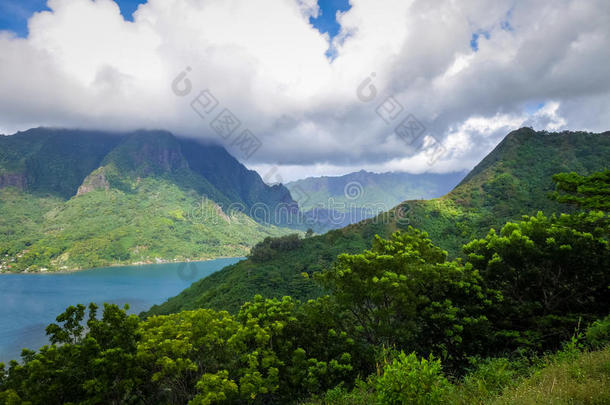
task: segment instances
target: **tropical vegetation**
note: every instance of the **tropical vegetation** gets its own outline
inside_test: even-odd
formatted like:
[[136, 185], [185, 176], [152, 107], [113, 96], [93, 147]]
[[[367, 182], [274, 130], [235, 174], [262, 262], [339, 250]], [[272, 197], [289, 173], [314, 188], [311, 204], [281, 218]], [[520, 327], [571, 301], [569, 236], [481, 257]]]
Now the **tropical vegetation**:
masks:
[[[254, 244], [268, 236], [280, 236], [293, 231], [276, 226], [288, 221], [297, 208], [287, 189], [281, 185], [267, 186], [257, 173], [247, 169], [221, 147], [181, 138], [164, 131], [137, 131], [129, 134], [88, 131], [37, 128], [10, 136], [0, 136], [0, 272], [69, 270], [121, 264], [190, 260], [246, 255]], [[267, 209], [254, 216], [252, 208], [262, 203]]]
[[[242, 303], [256, 294], [271, 298], [289, 295], [302, 301], [321, 296], [325, 292], [317, 285], [303, 282], [302, 273], [312, 275], [332, 265], [341, 253], [355, 254], [371, 248], [376, 234], [387, 239], [396, 231], [407, 231], [410, 226], [426, 232], [435, 245], [448, 252], [449, 260], [459, 259], [468, 260], [469, 253], [462, 249], [462, 245], [485, 237], [492, 228], [499, 232], [507, 222], [518, 223], [524, 214], [535, 218], [540, 210], [549, 221], [560, 221], [551, 217], [557, 213], [577, 213], [577, 204], [558, 201], [554, 193], [565, 194], [560, 183], [555, 187], [553, 176], [559, 172], [576, 173], [585, 177], [608, 169], [608, 158], [610, 154], [610, 133], [596, 134], [581, 132], [545, 133], [523, 128], [511, 133], [447, 195], [437, 199], [405, 201], [392, 209], [373, 218], [319, 235], [304, 239], [299, 247], [267, 255], [265, 260], [244, 260], [192, 285], [189, 289], [165, 303], [151, 309], [150, 314], [164, 314], [202, 307], [237, 311]], [[580, 223], [578, 230], [592, 231], [581, 227], [595, 218], [574, 218], [574, 222]], [[607, 201], [608, 190], [600, 190], [600, 199]], [[580, 198], [583, 193], [572, 193]]]
[[[330, 265], [313, 273], [302, 274], [305, 283], [316, 283], [321, 293], [316, 299], [270, 298], [255, 295], [234, 312], [202, 308], [140, 318], [114, 305], [106, 305], [100, 316], [96, 305], [70, 307], [46, 329], [51, 343], [37, 351], [24, 350], [21, 362], [14, 361], [0, 371], [0, 400], [4, 403], [81, 403], [85, 404], [154, 403], [226, 404], [251, 403], [427, 404], [448, 403], [571, 403], [600, 404], [609, 402], [610, 359], [609, 316], [610, 259], [608, 210], [588, 201], [599, 201], [607, 189], [608, 170], [577, 178], [575, 188], [567, 190], [561, 184], [565, 176], [554, 177], [558, 187], [576, 208], [574, 213], [548, 217], [542, 213], [505, 224], [499, 233], [493, 230], [464, 246], [464, 259], [449, 260], [447, 252], [434, 244], [427, 233], [411, 227], [385, 238], [375, 236], [370, 249], [341, 255]], [[313, 238], [286, 237], [266, 240], [253, 251], [265, 261], [268, 255], [294, 251]], [[580, 201], [584, 188], [588, 197]]]

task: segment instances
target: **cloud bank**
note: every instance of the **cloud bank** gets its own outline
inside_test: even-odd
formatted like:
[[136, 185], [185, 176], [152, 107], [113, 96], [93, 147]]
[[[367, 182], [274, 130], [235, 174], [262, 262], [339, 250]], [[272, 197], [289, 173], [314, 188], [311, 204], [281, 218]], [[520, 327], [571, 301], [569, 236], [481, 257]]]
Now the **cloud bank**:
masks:
[[[603, 0], [494, 1], [350, 0], [352, 7], [337, 17], [342, 30], [331, 40], [311, 26], [308, 19], [319, 11], [315, 0], [151, 0], [137, 9], [133, 22], [124, 20], [117, 5], [111, 0], [48, 0], [50, 10], [34, 14], [28, 21], [29, 37], [20, 39], [10, 32], [0, 32], [0, 134], [42, 125], [117, 130], [164, 128], [179, 134], [222, 143], [248, 166], [286, 181], [310, 175], [339, 174], [363, 168], [376, 171], [442, 172], [472, 168], [509, 131], [525, 125], [539, 129], [610, 130], [610, 2]], [[395, 129], [406, 117], [414, 118], [428, 138], [442, 146], [442, 153], [433, 158]], [[240, 126], [227, 136], [210, 125], [225, 108]], [[242, 131], [246, 129], [257, 139], [259, 148], [244, 154]], [[331, 46], [333, 60], [324, 55]]]

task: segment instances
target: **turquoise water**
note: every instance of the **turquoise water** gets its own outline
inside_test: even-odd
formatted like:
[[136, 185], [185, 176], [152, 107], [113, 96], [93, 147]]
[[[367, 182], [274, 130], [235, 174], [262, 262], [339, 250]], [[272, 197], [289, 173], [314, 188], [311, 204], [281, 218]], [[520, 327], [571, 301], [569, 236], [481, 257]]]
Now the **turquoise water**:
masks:
[[51, 274], [0, 274], [0, 362], [6, 362], [11, 359], [18, 359], [22, 348], [37, 349], [48, 342], [45, 333], [45, 327], [70, 305], [96, 303], [100, 306], [104, 303], [129, 304], [131, 313], [138, 313], [163, 302], [168, 298], [177, 294], [197, 280], [240, 260], [242, 258], [230, 258], [201, 262], [161, 264], [135, 266], [102, 268], [69, 273]]

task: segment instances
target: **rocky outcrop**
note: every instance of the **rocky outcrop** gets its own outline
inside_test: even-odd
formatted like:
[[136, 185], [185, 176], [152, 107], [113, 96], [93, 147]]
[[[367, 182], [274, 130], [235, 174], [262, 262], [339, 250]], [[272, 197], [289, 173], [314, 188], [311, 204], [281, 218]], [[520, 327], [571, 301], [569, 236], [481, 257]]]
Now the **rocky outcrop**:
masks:
[[78, 196], [88, 193], [92, 191], [102, 189], [107, 191], [110, 186], [108, 181], [106, 177], [104, 167], [98, 169], [93, 172], [83, 181], [82, 185], [78, 188], [77, 195]]
[[25, 190], [27, 186], [27, 179], [24, 173], [0, 173], [0, 188], [11, 187], [15, 187], [21, 190]]

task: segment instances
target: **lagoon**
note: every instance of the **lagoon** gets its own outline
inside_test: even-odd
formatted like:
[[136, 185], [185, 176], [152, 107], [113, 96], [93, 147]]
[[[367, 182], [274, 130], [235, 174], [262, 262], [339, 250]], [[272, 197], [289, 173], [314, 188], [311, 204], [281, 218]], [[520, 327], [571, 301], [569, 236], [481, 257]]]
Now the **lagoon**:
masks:
[[48, 342], [44, 331], [48, 324], [55, 322], [55, 318], [69, 306], [94, 302], [100, 306], [100, 314], [103, 303], [111, 303], [120, 305], [129, 304], [129, 312], [137, 314], [176, 295], [196, 281], [242, 259], [243, 258], [226, 258], [200, 262], [159, 264], [100, 268], [67, 273], [29, 274], [0, 274], [0, 362], [7, 362], [12, 359], [18, 359], [22, 348], [37, 349]]

